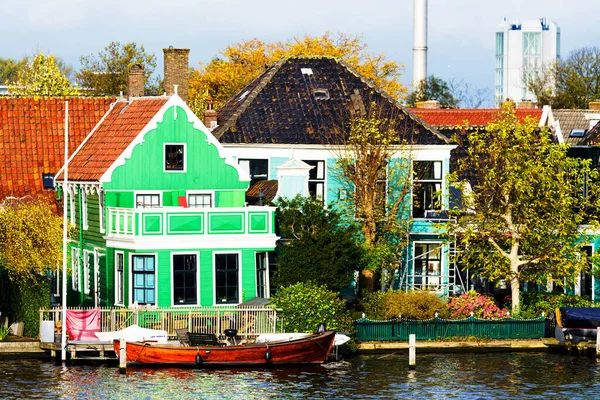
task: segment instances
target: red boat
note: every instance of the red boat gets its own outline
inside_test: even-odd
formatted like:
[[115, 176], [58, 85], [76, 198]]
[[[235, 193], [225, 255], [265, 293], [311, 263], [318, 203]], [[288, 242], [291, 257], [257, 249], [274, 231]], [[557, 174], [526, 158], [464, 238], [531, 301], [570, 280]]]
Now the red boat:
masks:
[[[303, 338], [293, 340], [223, 346], [214, 345], [187, 346], [179, 344], [161, 344], [154, 342], [126, 342], [126, 359], [127, 363], [192, 365], [201, 366], [224, 365], [271, 365], [294, 364], [319, 364], [325, 361], [333, 346], [335, 335], [335, 331], [327, 331], [321, 334], [316, 334]], [[120, 344], [119, 340], [113, 340], [115, 354], [119, 354]]]

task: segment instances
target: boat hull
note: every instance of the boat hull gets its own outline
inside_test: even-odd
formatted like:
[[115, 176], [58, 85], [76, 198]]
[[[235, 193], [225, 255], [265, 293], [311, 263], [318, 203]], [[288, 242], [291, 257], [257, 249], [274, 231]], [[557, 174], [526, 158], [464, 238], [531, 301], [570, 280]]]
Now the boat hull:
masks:
[[[215, 365], [271, 365], [294, 364], [316, 364], [323, 363], [331, 351], [336, 332], [330, 331], [319, 335], [314, 335], [296, 340], [264, 343], [256, 343], [221, 347], [215, 346], [189, 346], [162, 344], [147, 342], [126, 342], [126, 358], [128, 363], [153, 364], [168, 364], [206, 366]], [[115, 351], [119, 355], [120, 342], [116, 339], [113, 343]]]

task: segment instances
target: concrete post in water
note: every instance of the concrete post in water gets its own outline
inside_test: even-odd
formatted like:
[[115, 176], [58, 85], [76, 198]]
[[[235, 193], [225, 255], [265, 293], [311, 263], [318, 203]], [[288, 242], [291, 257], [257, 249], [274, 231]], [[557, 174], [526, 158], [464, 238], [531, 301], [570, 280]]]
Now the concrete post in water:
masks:
[[126, 341], [123, 339], [120, 340], [119, 357], [119, 370], [121, 374], [127, 373], [126, 372], [126, 367], [127, 363], [126, 356]]
[[412, 370], [416, 369], [416, 335], [414, 334], [410, 334], [409, 337], [409, 369]]

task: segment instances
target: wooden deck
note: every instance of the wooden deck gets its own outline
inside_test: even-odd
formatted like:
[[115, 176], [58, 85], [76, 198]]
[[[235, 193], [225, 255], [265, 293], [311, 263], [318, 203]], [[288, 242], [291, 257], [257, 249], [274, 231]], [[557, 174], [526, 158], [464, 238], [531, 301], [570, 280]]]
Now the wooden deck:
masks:
[[[117, 360], [112, 343], [104, 342], [80, 341], [69, 341], [67, 344], [67, 350], [70, 354], [70, 361], [83, 360], [98, 360], [102, 361], [111, 360]], [[53, 359], [60, 357], [61, 347], [61, 343], [45, 343], [40, 343], [40, 348], [46, 351], [50, 351], [50, 354]]]

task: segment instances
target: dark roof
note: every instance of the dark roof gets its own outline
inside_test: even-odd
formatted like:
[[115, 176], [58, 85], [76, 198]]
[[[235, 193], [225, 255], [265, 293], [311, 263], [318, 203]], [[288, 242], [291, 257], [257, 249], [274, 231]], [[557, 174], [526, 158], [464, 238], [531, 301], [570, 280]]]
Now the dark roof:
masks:
[[[554, 120], [558, 120], [565, 143], [573, 145], [579, 144], [586, 141], [586, 138], [593, 126], [590, 126], [590, 116], [594, 114], [599, 115], [600, 111], [596, 110], [583, 110], [561, 109], [552, 110]], [[571, 133], [574, 129], [583, 131], [579, 134], [574, 134], [572, 137]]]
[[0, 167], [0, 199], [10, 196], [17, 197], [47, 193], [49, 197], [55, 198], [55, 192], [44, 192], [42, 177], [44, 173], [55, 174], [64, 163], [65, 101], [69, 102], [69, 153], [73, 152], [107, 111], [116, 98], [40, 98], [22, 97], [16, 98], [0, 97]]
[[257, 182], [249, 188], [246, 194], [246, 202], [250, 205], [259, 205], [259, 195], [261, 188], [263, 193], [263, 205], [271, 204], [277, 194], [278, 186], [278, 180], [262, 180]]
[[340, 137], [331, 133], [342, 129], [347, 132], [347, 125], [355, 113], [363, 113], [371, 104], [375, 104], [388, 115], [400, 115], [399, 121], [395, 129], [403, 134], [403, 139], [412, 144], [449, 144], [450, 140], [433, 128], [363, 77], [342, 61], [331, 57], [292, 57], [283, 59], [262, 74], [221, 107], [218, 111], [218, 125], [212, 132], [222, 143], [269, 143], [292, 144], [340, 144]]
[[[168, 97], [139, 97], [129, 101], [125, 99], [119, 100], [105, 116], [99, 125], [90, 133], [85, 142], [73, 155], [69, 162], [69, 179], [76, 181], [99, 181], [102, 176], [112, 165], [168, 100]], [[62, 172], [57, 174], [57, 178], [62, 177]]]
[[600, 122], [598, 122], [586, 135], [584, 138], [580, 143], [582, 145], [600, 145]]

